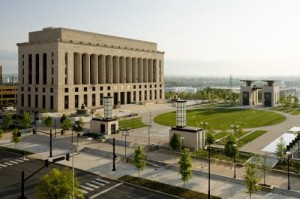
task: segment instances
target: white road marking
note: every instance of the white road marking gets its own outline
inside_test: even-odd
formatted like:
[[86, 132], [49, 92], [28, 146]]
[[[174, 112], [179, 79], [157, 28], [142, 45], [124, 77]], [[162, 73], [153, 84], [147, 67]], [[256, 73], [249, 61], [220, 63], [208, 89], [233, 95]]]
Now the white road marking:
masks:
[[12, 161], [8, 161], [13, 164], [18, 164], [20, 162]]
[[3, 163], [9, 166], [10, 166], [14, 165], [8, 162]]
[[102, 186], [105, 186], [105, 184], [94, 180], [92, 181], [91, 182], [91, 183]]
[[95, 180], [103, 183], [107, 184], [111, 183], [107, 181], [99, 178], [98, 178]]
[[7, 165], [1, 164], [0, 165], [0, 166], [5, 167], [7, 167]]
[[83, 185], [82, 185], [79, 187], [89, 191], [92, 191], [95, 190], [91, 188]]
[[87, 194], [88, 192], [83, 189], [79, 189], [81, 188], [77, 189], [80, 190], [82, 193]]
[[90, 197], [88, 198], [92, 199], [96, 198], [96, 197], [105, 193], [123, 184], [124, 183], [120, 183], [118, 184], [117, 184], [105, 190]]
[[86, 183], [84, 184], [90, 187], [94, 187], [92, 188], [98, 189], [100, 187], [90, 183]]

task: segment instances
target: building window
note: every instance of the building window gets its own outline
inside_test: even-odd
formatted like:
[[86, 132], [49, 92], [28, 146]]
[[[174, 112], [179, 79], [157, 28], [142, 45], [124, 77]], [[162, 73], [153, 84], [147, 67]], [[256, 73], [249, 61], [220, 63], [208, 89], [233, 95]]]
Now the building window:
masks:
[[28, 107], [31, 107], [31, 96], [32, 95], [28, 94]]
[[28, 61], [29, 61], [28, 66], [28, 83], [31, 84], [32, 84], [32, 56], [33, 55], [29, 54]]
[[50, 88], [50, 93], [53, 93], [53, 88]]
[[36, 61], [35, 66], [36, 75], [35, 73], [36, 84], [39, 84], [39, 76], [40, 78], [39, 69], [40, 71], [39, 67], [40, 69], [39, 62], [39, 54], [36, 54], [35, 56], [36, 60], [35, 58]]
[[24, 94], [21, 94], [21, 105], [23, 108], [24, 104]]
[[53, 110], [54, 108], [54, 100], [53, 96], [50, 96], [50, 109]]
[[43, 53], [43, 76], [42, 74], [43, 80], [43, 84], [47, 84], [47, 54], [45, 53]]
[[43, 92], [45, 93], [45, 88], [43, 88]]
[[38, 87], [35, 87], [35, 92], [38, 92]]
[[78, 87], [75, 87], [75, 92], [78, 92], [79, 88], [78, 90]]
[[84, 91], [87, 91], [87, 87], [84, 87]]
[[47, 96], [43, 95], [42, 100], [42, 108], [45, 109], [46, 109], [46, 97]]
[[69, 109], [69, 96], [65, 96], [64, 99], [64, 107], [65, 109]]
[[24, 87], [21, 87], [21, 91], [24, 91]]
[[68, 93], [69, 92], [68, 88], [65, 88], [65, 93]]
[[75, 95], [75, 108], [79, 108], [79, 96], [77, 95]]
[[95, 100], [96, 96], [95, 94], [92, 94], [92, 106], [96, 106], [96, 98]]
[[108, 85], [107, 90], [110, 90], [111, 87], [109, 86]]
[[95, 91], [95, 87], [92, 87], [92, 91]]
[[86, 94], [84, 94], [84, 103], [87, 108], [88, 106], [88, 95]]
[[103, 94], [101, 92], [100, 97], [100, 105], [103, 105]]
[[38, 95], [35, 95], [35, 108], [38, 108]]
[[28, 87], [28, 92], [31, 92], [31, 87]]
[[100, 89], [100, 91], [103, 91], [103, 86], [101, 86]]

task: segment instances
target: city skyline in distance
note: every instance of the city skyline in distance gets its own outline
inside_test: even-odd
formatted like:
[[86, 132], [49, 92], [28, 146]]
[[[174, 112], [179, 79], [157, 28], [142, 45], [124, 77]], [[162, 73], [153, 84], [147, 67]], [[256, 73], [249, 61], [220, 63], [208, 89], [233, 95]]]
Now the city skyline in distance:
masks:
[[2, 30], [0, 34], [0, 63], [3, 67], [3, 73], [17, 73], [17, 43], [28, 41], [28, 32], [41, 30], [46, 27], [65, 27], [85, 31], [153, 42], [158, 43], [158, 50], [165, 52], [165, 75], [207, 76], [300, 76], [300, 38], [300, 26], [298, 25], [300, 1], [274, 1], [270, 0], [262, 1], [256, 0], [252, 1], [230, 0], [200, 1], [160, 1], [142, 2], [135, 0], [126, 3], [120, 0], [112, 1], [90, 1], [83, 3], [81, 1], [63, 2], [57, 0], [38, 2], [31, 0], [16, 3], [8, 0], [4, 0], [0, 9], [0, 16], [4, 19], [0, 23]]

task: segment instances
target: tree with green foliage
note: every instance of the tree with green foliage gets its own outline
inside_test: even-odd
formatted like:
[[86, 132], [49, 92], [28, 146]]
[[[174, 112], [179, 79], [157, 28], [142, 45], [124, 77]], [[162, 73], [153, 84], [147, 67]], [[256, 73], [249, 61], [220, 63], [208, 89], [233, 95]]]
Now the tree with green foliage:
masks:
[[175, 151], [180, 151], [182, 148], [182, 141], [180, 135], [181, 134], [174, 133], [171, 138], [169, 142], [169, 146]]
[[18, 133], [18, 129], [14, 129], [13, 134], [12, 132], [12, 137], [11, 142], [15, 143], [15, 148], [16, 146], [16, 144], [20, 142], [21, 142], [21, 135], [19, 131]]
[[[36, 187], [36, 191], [38, 196], [38, 198], [47, 199], [67, 199], [72, 198], [73, 192], [73, 174], [72, 170], [71, 170], [66, 167], [62, 170], [56, 169], [58, 168], [53, 168], [50, 172], [42, 177], [39, 181]], [[79, 190], [79, 185], [80, 185], [78, 180], [75, 175], [74, 182], [74, 194], [75, 198], [81, 198], [83, 199], [84, 197], [83, 193]]]
[[67, 118], [65, 114], [64, 113], [60, 119], [60, 123], [64, 123], [62, 122]]
[[134, 157], [134, 165], [138, 170], [138, 174], [140, 178], [140, 170], [143, 170], [145, 166], [145, 157], [142, 147], [139, 145], [137, 149], [135, 150]]
[[205, 141], [208, 146], [209, 144], [209, 146], [215, 142], [215, 138], [213, 132], [215, 132], [211, 129], [206, 132], [206, 137]]
[[262, 184], [266, 185], [266, 174], [270, 172], [272, 168], [271, 167], [267, 162], [267, 155], [266, 154], [262, 155], [259, 155], [259, 159], [258, 157], [260, 164], [258, 164], [258, 167], [261, 171], [263, 175], [264, 183]]
[[78, 118], [80, 119], [76, 121], [75, 122], [72, 126], [72, 130], [78, 133], [82, 131], [83, 129], [84, 122], [83, 122], [82, 118]]
[[192, 165], [191, 156], [188, 148], [185, 148], [182, 152], [180, 156], [179, 165], [179, 174], [181, 175], [181, 179], [184, 183], [184, 186], [183, 186], [185, 189], [185, 185], [192, 177]]
[[280, 137], [280, 139], [276, 146], [275, 153], [278, 158], [281, 164], [282, 159], [286, 152], [286, 144], [283, 137]]
[[232, 159], [233, 158], [237, 155], [238, 151], [238, 147], [233, 145], [237, 145], [237, 141], [235, 136], [233, 134], [229, 134], [226, 138], [225, 146], [224, 149], [225, 149], [224, 152], [226, 156]]
[[29, 127], [31, 123], [31, 117], [29, 113], [25, 111], [23, 114], [23, 126], [25, 129], [29, 128]]
[[62, 126], [63, 131], [67, 131], [72, 127], [72, 123], [70, 118], [68, 117], [66, 117], [66, 120], [65, 118], [61, 124], [61, 128]]
[[2, 138], [3, 134], [4, 133], [2, 128], [0, 128], [0, 140]]
[[259, 191], [260, 190], [260, 186], [258, 184], [260, 180], [260, 179], [257, 174], [256, 169], [257, 171], [256, 164], [254, 163], [247, 163], [245, 169], [245, 174], [246, 172], [244, 179], [245, 184], [246, 188], [246, 193], [248, 193], [250, 198], [251, 199], [253, 193], [255, 193]]
[[54, 123], [51, 117], [49, 116], [44, 116], [43, 115], [42, 120], [43, 125], [49, 128], [51, 128], [54, 124]]
[[12, 115], [8, 113], [7, 113], [4, 115], [3, 122], [6, 130], [8, 130], [12, 123]]

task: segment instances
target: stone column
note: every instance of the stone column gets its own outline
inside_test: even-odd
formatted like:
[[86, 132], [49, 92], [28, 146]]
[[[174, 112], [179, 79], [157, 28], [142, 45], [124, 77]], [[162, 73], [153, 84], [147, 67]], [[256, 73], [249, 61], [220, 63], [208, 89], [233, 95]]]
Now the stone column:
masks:
[[112, 83], [113, 81], [113, 63], [112, 56], [108, 55], [107, 57], [106, 55], [106, 83]]
[[127, 75], [126, 79], [126, 83], [132, 83], [132, 59], [129, 57], [127, 57], [126, 60], [126, 75]]
[[140, 58], [138, 60], [138, 81], [139, 83], [143, 83], [143, 60], [144, 59]]
[[148, 82], [153, 82], [153, 60], [151, 59], [149, 59], [148, 62], [149, 80]]
[[120, 83], [126, 83], [126, 61], [125, 57], [120, 57]]
[[157, 82], [158, 78], [158, 63], [157, 59], [154, 59], [153, 62], [153, 82]]
[[107, 83], [106, 82], [106, 62], [105, 62], [106, 60], [104, 55], [100, 55], [99, 57], [98, 55], [98, 79], [99, 77], [98, 81], [99, 79], [98, 83], [103, 84]]
[[97, 84], [98, 82], [98, 60], [97, 55], [94, 54], [90, 56], [90, 76], [91, 82], [89, 83], [93, 84]]
[[119, 75], [120, 77], [119, 70], [119, 58], [118, 56], [114, 56], [113, 59], [113, 83], [119, 83], [119, 77], [120, 79]]
[[138, 71], [137, 62], [137, 58], [133, 58], [132, 63], [132, 81], [133, 83], [137, 83], [138, 81]]
[[81, 84], [81, 54], [79, 53], [74, 53], [74, 84], [76, 85]]
[[85, 84], [90, 84], [90, 58], [89, 54], [83, 54], [82, 63], [82, 83]]
[[143, 79], [146, 84], [148, 81], [148, 59], [143, 59]]
[[36, 54], [32, 54], [32, 84], [35, 85], [36, 85]]

